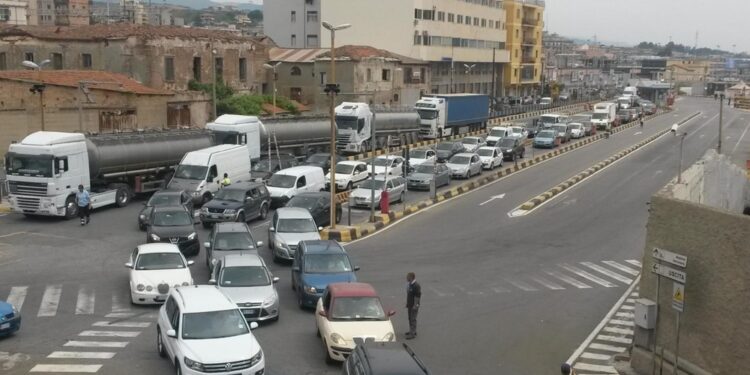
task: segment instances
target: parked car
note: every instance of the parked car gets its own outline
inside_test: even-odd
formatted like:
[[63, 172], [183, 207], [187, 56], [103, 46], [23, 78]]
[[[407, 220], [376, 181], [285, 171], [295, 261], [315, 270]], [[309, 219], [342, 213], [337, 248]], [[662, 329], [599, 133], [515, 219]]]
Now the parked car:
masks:
[[485, 140], [481, 137], [466, 137], [461, 140], [461, 142], [464, 148], [464, 152], [474, 153], [477, 149], [486, 145]]
[[409, 151], [409, 161], [410, 167], [415, 168], [419, 165], [428, 162], [434, 162], [436, 158], [436, 151], [431, 149], [413, 149]]
[[505, 138], [500, 141], [497, 147], [501, 150], [504, 161], [505, 160], [515, 161], [519, 158], [523, 158], [525, 153], [525, 139], [522, 139], [511, 137]]
[[156, 206], [183, 206], [188, 212], [192, 213], [194, 209], [192, 198], [186, 191], [161, 190], [154, 193], [147, 202], [144, 203], [144, 207], [139, 214], [138, 218], [139, 230], [145, 230], [151, 213]]
[[492, 147], [486, 146], [477, 150], [477, 155], [479, 155], [483, 168], [491, 170], [498, 166], [502, 166], [503, 160], [503, 155], [502, 150], [497, 147]]
[[579, 123], [570, 123], [567, 125], [570, 132], [571, 138], [577, 139], [581, 138], [585, 136], [585, 129], [583, 125]]
[[551, 129], [555, 131], [556, 133], [557, 138], [560, 139], [561, 144], [562, 143], [566, 143], [570, 141], [572, 135], [570, 130], [567, 125], [568, 124], [556, 124], [551, 127]]
[[6, 301], [0, 301], [0, 317], [3, 317], [0, 320], [0, 337], [8, 336], [20, 330], [22, 318], [20, 311], [16, 307], [10, 303]]
[[166, 207], [155, 207], [152, 212], [147, 225], [146, 242], [150, 243], [163, 242], [177, 245], [184, 256], [194, 256], [198, 254], [200, 250], [200, 242], [196, 231], [192, 213], [187, 211], [183, 206], [168, 206]]
[[[337, 163], [335, 170], [336, 191], [347, 190], [351, 190], [353, 186], [368, 178], [369, 174], [370, 174], [367, 163], [360, 161], [348, 161], [348, 160]], [[330, 190], [330, 178], [331, 173], [330, 172], [325, 176], [326, 180], [326, 190]]]
[[[307, 166], [316, 166], [322, 168], [324, 173], [328, 173], [331, 167], [331, 153], [316, 153], [309, 156], [302, 165]], [[348, 159], [338, 154], [335, 157], [337, 163]]]
[[534, 139], [533, 143], [533, 147], [538, 148], [555, 148], [558, 144], [557, 132], [550, 129], [545, 129], [547, 130], [542, 130], [538, 133]]
[[403, 157], [399, 156], [389, 155], [382, 155], [377, 157], [373, 160], [373, 164], [371, 164], [366, 168], [370, 171], [372, 171], [372, 167], [374, 163], [375, 174], [377, 175], [386, 173], [392, 176], [401, 176], [403, 173], [403, 167], [404, 161]]
[[[388, 193], [390, 203], [403, 201], [406, 187], [406, 180], [399, 176], [394, 176], [378, 175], [373, 179], [369, 179], [365, 181], [350, 194], [350, 201], [354, 206], [363, 207], [379, 206], [382, 194], [384, 188]], [[374, 202], [371, 200], [374, 189]]]
[[188, 267], [193, 265], [194, 261], [185, 259], [176, 245], [160, 243], [138, 245], [131, 253], [125, 267], [129, 269], [129, 281], [131, 304], [161, 304], [165, 301], [171, 288], [176, 288], [182, 286], [188, 286], [194, 283], [191, 273]]
[[431, 162], [421, 164], [415, 168], [413, 172], [408, 175], [407, 180], [407, 185], [409, 189], [420, 190], [429, 190], [433, 179], [435, 179], [435, 188], [445, 185], [449, 185], [451, 180], [451, 171], [445, 164], [432, 162]]
[[[309, 211], [318, 227], [324, 227], [330, 225], [330, 212], [331, 208], [330, 199], [330, 193], [326, 192], [308, 192], [298, 194], [288, 202], [284, 207], [294, 207], [303, 208]], [[342, 215], [342, 208], [340, 203], [336, 203], [336, 223], [340, 222]]]
[[331, 240], [320, 240], [316, 241], [301, 241], [292, 263], [291, 276], [292, 288], [296, 294], [297, 303], [300, 308], [308, 307], [313, 308], [329, 284], [340, 282], [357, 282], [355, 272], [360, 268], [352, 265], [350, 259], [345, 250], [338, 242]]
[[297, 194], [304, 192], [315, 192], [325, 190], [325, 177], [322, 168], [317, 166], [298, 166], [293, 168], [284, 169], [274, 174], [268, 182], [267, 186], [271, 196], [273, 206], [276, 207], [282, 206]]
[[523, 139], [528, 138], [529, 133], [528, 132], [527, 128], [525, 126], [515, 125], [510, 127], [511, 132], [512, 136]]
[[363, 283], [334, 283], [328, 285], [322, 297], [318, 300], [315, 317], [318, 334], [321, 338], [327, 353], [326, 362], [344, 361], [355, 347], [354, 337], [373, 337], [377, 341], [395, 341], [395, 334], [390, 318], [396, 312], [391, 310], [386, 313], [376, 291], [371, 285]]
[[586, 136], [592, 135], [592, 131], [595, 127], [593, 125], [592, 120], [594, 115], [593, 112], [584, 112], [586, 113], [581, 113], [570, 116], [570, 123], [578, 123], [582, 125], [585, 131], [584, 134]]
[[545, 106], [551, 106], [553, 103], [553, 99], [549, 97], [543, 97], [539, 102], [540, 105]]
[[446, 161], [456, 154], [463, 152], [464, 148], [463, 144], [459, 142], [441, 142], [435, 146], [437, 161], [441, 163]]
[[423, 362], [419, 359], [411, 348], [404, 343], [394, 342], [379, 342], [372, 339], [353, 338], [356, 346], [343, 365], [342, 375], [358, 374], [363, 375], [391, 375], [395, 374], [410, 375], [430, 375], [431, 373]]
[[269, 158], [268, 155], [262, 155], [258, 161], [254, 162], [251, 171], [251, 179], [256, 182], [267, 182], [272, 176], [272, 175], [280, 170], [290, 168], [299, 165], [298, 161], [293, 155], [287, 154], [280, 154], [278, 155], [274, 155]]
[[453, 156], [447, 161], [446, 166], [451, 169], [452, 176], [467, 179], [474, 175], [478, 175], [482, 173], [482, 163], [478, 155], [474, 153], [461, 153]]
[[209, 235], [208, 240], [204, 245], [206, 252], [206, 264], [210, 272], [217, 261], [227, 255], [234, 254], [258, 254], [258, 248], [263, 245], [263, 241], [255, 241], [249, 227], [244, 223], [220, 223], [215, 225]]
[[208, 283], [214, 285], [239, 306], [246, 321], [278, 321], [280, 313], [279, 298], [275, 285], [279, 281], [279, 277], [274, 277], [259, 254], [230, 254], [219, 259], [214, 268]]
[[642, 101], [640, 104], [644, 111], [646, 115], [651, 115], [656, 113], [657, 111], [657, 107], [654, 103], [647, 101]]
[[159, 311], [156, 330], [157, 350], [159, 356], [167, 358], [177, 369], [177, 374], [195, 374], [210, 373], [233, 374], [262, 374], [265, 369], [265, 361], [262, 349], [251, 331], [259, 326], [257, 322], [247, 323], [240, 309], [229, 297], [213, 286], [206, 285], [196, 286], [175, 288], [171, 291], [167, 300]]
[[299, 242], [305, 240], [319, 240], [321, 227], [317, 227], [315, 222], [309, 211], [303, 208], [293, 207], [284, 207], [276, 210], [274, 214], [268, 231], [269, 245], [273, 253], [273, 257], [274, 261], [287, 260], [292, 260], [297, 249]]
[[209, 228], [214, 224], [220, 222], [234, 221], [243, 223], [253, 219], [265, 220], [269, 211], [271, 204], [271, 197], [269, 192], [264, 184], [256, 182], [247, 182], [243, 183], [237, 183], [223, 188], [217, 192], [212, 200], [202, 206], [200, 213], [201, 224], [205, 228]]

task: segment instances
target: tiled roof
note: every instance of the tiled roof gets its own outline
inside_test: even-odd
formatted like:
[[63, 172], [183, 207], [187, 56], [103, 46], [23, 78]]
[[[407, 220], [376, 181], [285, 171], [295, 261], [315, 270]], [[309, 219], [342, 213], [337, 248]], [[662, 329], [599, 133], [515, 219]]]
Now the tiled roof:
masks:
[[273, 62], [278, 61], [290, 63], [313, 63], [316, 58], [327, 51], [326, 49], [305, 49], [283, 48], [274, 48], [269, 49], [269, 61]]
[[168, 26], [138, 25], [124, 23], [108, 24], [100, 24], [72, 27], [50, 26], [0, 26], [0, 37], [15, 36], [25, 36], [50, 40], [68, 40], [91, 41], [107, 39], [123, 39], [129, 37], [139, 37], [147, 39], [162, 38], [208, 39], [258, 43], [258, 41], [252, 38], [225, 31], [186, 27]]
[[[401, 55], [385, 50], [369, 46], [350, 45], [346, 45], [335, 49], [335, 55], [337, 60], [340, 58], [344, 58], [355, 61], [360, 61], [367, 58], [383, 58], [397, 60], [407, 64], [427, 64], [427, 62], [425, 61]], [[330, 53], [327, 52], [319, 56], [319, 58], [330, 58]]]
[[27, 82], [41, 82], [47, 85], [61, 86], [78, 88], [80, 81], [89, 81], [86, 86], [90, 89], [102, 90], [143, 95], [172, 95], [167, 91], [159, 90], [148, 87], [122, 74], [101, 71], [53, 70], [44, 70], [40, 71], [32, 70], [18, 70], [16, 71], [0, 71], [0, 80], [7, 80]]

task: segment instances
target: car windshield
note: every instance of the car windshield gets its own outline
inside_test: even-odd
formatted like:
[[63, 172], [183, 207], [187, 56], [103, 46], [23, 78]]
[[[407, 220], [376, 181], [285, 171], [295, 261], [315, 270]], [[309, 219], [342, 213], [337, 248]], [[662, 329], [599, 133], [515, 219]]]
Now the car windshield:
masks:
[[348, 258], [345, 254], [312, 254], [306, 256], [304, 262], [304, 272], [309, 273], [334, 273], [351, 272], [352, 268]]
[[182, 330], [182, 338], [186, 340], [212, 339], [232, 337], [249, 333], [249, 329], [244, 317], [237, 308], [232, 310], [214, 311], [195, 313], [186, 313], [183, 315]]
[[545, 123], [557, 123], [558, 121], [557, 122], [558, 117], [554, 116], [541, 116], [540, 118], [540, 122]]
[[490, 131], [489, 136], [496, 137], [501, 137], [505, 136], [506, 130], [502, 129], [494, 129]]
[[432, 174], [434, 170], [434, 165], [430, 164], [423, 164], [416, 167], [415, 173], [421, 173], [428, 174]]
[[[269, 160], [267, 159], [264, 160], [262, 159], [260, 160], [254, 164], [251, 170], [254, 172], [266, 172], [270, 171], [269, 166]], [[271, 167], [273, 165], [273, 161], [272, 163]]]
[[243, 202], [245, 195], [246, 191], [237, 189], [226, 189], [226, 188], [218, 191], [215, 196], [215, 199], [222, 200], [237, 202]]
[[188, 165], [184, 165], [180, 164], [177, 169], [174, 175], [175, 178], [189, 179], [196, 180], [202, 180], [206, 178], [208, 168], [206, 166]]
[[335, 168], [335, 173], [340, 174], [351, 174], [356, 166], [349, 164], [337, 164]]
[[192, 225], [192, 218], [187, 212], [183, 211], [175, 211], [173, 212], [158, 212], [154, 214], [154, 218], [153, 223], [154, 226], [181, 226]]
[[499, 146], [502, 147], [513, 147], [515, 144], [515, 140], [510, 138], [505, 138], [501, 140]]
[[520, 127], [514, 127], [510, 130], [515, 134], [520, 134], [522, 133], [524, 128]]
[[427, 157], [427, 151], [425, 150], [411, 150], [409, 153], [410, 158], [419, 159], [426, 159]]
[[148, 200], [147, 206], [171, 206], [180, 205], [180, 195], [174, 194], [155, 194]]
[[441, 143], [436, 146], [437, 151], [438, 150], [452, 150], [454, 147], [453, 143]]
[[592, 119], [602, 120], [603, 119], [607, 119], [608, 117], [608, 113], [594, 113], [592, 117]]
[[315, 207], [319, 199], [318, 197], [305, 196], [295, 195], [284, 207], [294, 207], [305, 208], [309, 210]]
[[556, 125], [558, 126], [553, 126], [553, 130], [554, 129], [558, 132], [562, 133], [566, 131], [566, 126], [562, 125]]
[[494, 150], [490, 149], [481, 149], [477, 151], [477, 152], [479, 156], [488, 157], [489, 157], [493, 156]]
[[393, 159], [383, 158], [376, 158], [373, 162], [374, 165], [380, 167], [391, 166]]
[[331, 310], [331, 319], [336, 320], [385, 320], [387, 319], [379, 299], [376, 297], [336, 297]]
[[572, 124], [570, 125], [567, 126], [572, 130], [575, 129], [580, 129], [582, 126], [578, 124]]
[[382, 190], [382, 189], [384, 182], [383, 180], [375, 180], [370, 179], [363, 181], [360, 186], [360, 188], [365, 189], [378, 190]]
[[542, 131], [536, 136], [539, 138], [551, 138], [555, 137], [555, 133], [554, 131], [544, 130], [546, 131]]
[[238, 266], [236, 267], [224, 267], [221, 272], [221, 276], [218, 284], [223, 287], [243, 287], [266, 286], [272, 284], [264, 267], [260, 266]]
[[317, 228], [313, 219], [301, 218], [296, 218], [292, 219], [281, 219], [278, 221], [277, 232], [288, 233], [304, 233], [317, 232]]
[[471, 158], [472, 157], [466, 156], [457, 155], [450, 158], [449, 163], [452, 164], [467, 164], [470, 162]]
[[154, 270], [177, 269], [185, 268], [185, 264], [181, 255], [176, 253], [148, 253], [139, 255], [135, 267], [136, 270]]
[[479, 140], [476, 138], [464, 138], [462, 141], [463, 144], [467, 144], [474, 145], [479, 143]]
[[53, 158], [49, 155], [24, 155], [13, 153], [8, 153], [6, 156], [6, 172], [10, 175], [23, 175], [39, 177], [52, 177], [53, 169]]
[[213, 250], [242, 250], [255, 249], [254, 240], [248, 232], [220, 232], [215, 235], [213, 243]]
[[313, 164], [325, 163], [330, 157], [329, 155], [325, 154], [314, 154], [307, 158], [306, 161], [308, 163], [315, 163]]
[[275, 173], [270, 179], [267, 184], [269, 187], [290, 188], [294, 186], [296, 182], [296, 176], [292, 176], [283, 174]]

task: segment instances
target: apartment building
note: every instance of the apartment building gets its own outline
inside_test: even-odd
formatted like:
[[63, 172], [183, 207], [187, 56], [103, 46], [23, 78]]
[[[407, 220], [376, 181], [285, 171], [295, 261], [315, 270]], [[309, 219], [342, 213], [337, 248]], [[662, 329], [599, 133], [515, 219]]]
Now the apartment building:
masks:
[[539, 95], [542, 71], [543, 45], [542, 31], [543, 27], [543, 13], [545, 4], [543, 0], [504, 0], [503, 5], [506, 16], [505, 30], [507, 34], [506, 42], [510, 60], [509, 66], [504, 72], [504, 92], [508, 95], [516, 96]]
[[27, 14], [28, 6], [26, 2], [22, 0], [0, 0], [0, 24], [15, 25], [27, 25]]
[[[321, 23], [326, 22], [333, 25], [351, 24], [350, 28], [335, 33], [335, 45], [365, 45], [390, 51], [403, 56], [428, 62], [430, 69], [430, 89], [432, 93], [468, 92], [498, 94], [501, 86], [503, 64], [509, 62], [509, 55], [505, 45], [506, 33], [502, 31], [506, 16], [500, 0], [302, 0], [298, 1], [264, 1], [264, 31], [281, 48], [330, 48], [331, 34]], [[495, 74], [496, 87], [493, 91], [493, 69]], [[416, 75], [416, 71], [412, 71], [415, 79], [427, 79]]]

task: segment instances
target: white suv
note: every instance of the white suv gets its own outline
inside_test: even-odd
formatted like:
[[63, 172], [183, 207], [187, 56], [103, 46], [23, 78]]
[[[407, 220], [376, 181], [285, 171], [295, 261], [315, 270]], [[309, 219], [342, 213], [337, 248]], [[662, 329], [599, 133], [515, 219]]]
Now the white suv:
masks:
[[200, 285], [172, 289], [168, 298], [160, 310], [157, 325], [157, 349], [160, 356], [170, 358], [176, 369], [176, 374], [201, 374], [206, 373], [240, 375], [263, 375], [265, 366], [263, 351], [251, 331], [259, 325], [254, 322], [248, 324], [238, 307], [224, 293], [212, 286]]

